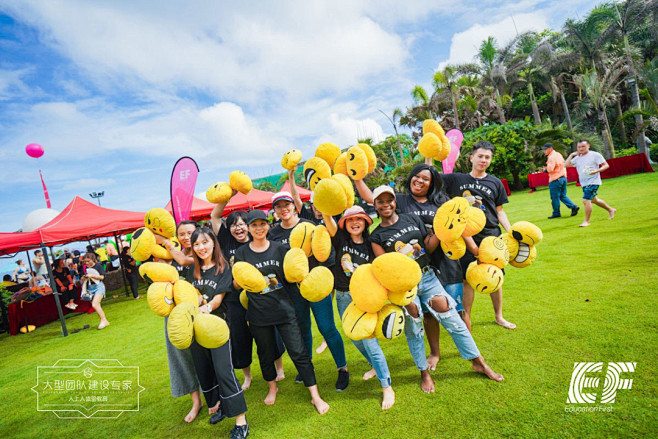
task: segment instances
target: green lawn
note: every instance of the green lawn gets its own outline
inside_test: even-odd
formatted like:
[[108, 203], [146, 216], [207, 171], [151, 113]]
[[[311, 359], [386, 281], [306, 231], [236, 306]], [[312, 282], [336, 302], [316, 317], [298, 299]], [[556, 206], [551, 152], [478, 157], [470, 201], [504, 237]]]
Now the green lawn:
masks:
[[[543, 229], [544, 239], [538, 246], [538, 261], [526, 269], [508, 268], [505, 283], [505, 316], [519, 326], [514, 332], [495, 326], [489, 297], [477, 296], [473, 314], [475, 340], [489, 364], [507, 378], [503, 383], [495, 383], [471, 372], [470, 364], [462, 360], [444, 329], [441, 333], [441, 360], [435, 374], [437, 393], [428, 396], [419, 390], [418, 376], [403, 337], [383, 344], [397, 397], [395, 407], [383, 413], [380, 408], [381, 389], [375, 379], [364, 383], [360, 378], [368, 366], [346, 337], [345, 344], [352, 380], [347, 392], [334, 392], [335, 366], [328, 350], [314, 358], [320, 391], [332, 408], [326, 416], [316, 415], [303, 385], [294, 383], [295, 370], [287, 355], [285, 363], [287, 378], [281, 384], [276, 406], [266, 407], [262, 402], [267, 389], [255, 361], [253, 387], [246, 393], [251, 434], [253, 438], [379, 438], [466, 437], [655, 437], [658, 426], [655, 407], [658, 396], [657, 362], [658, 258], [656, 251], [658, 223], [658, 172], [605, 180], [599, 195], [619, 211], [612, 222], [604, 211], [595, 207], [591, 228], [577, 228], [584, 215], [547, 221], [551, 211], [548, 191], [514, 193], [506, 210], [511, 221], [530, 220]], [[228, 438], [231, 420], [210, 427], [206, 410], [191, 426], [182, 421], [189, 408], [189, 398], [171, 399], [162, 321], [149, 310], [146, 300], [120, 299], [108, 301], [104, 308], [112, 325], [101, 332], [91, 328], [63, 338], [57, 321], [26, 335], [0, 337], [0, 399], [5, 407], [0, 429], [6, 437], [202, 437], [213, 434]], [[37, 366], [48, 366], [62, 358], [119, 359], [124, 365], [139, 366], [142, 387], [140, 412], [125, 413], [116, 420], [61, 420], [49, 412], [36, 412], [36, 395], [29, 388], [36, 384]], [[565, 413], [565, 405], [574, 361], [637, 362], [637, 372], [626, 377], [634, 379], [632, 389], [619, 391], [611, 413]], [[69, 329], [81, 328], [85, 324], [98, 325], [96, 314], [68, 318]], [[571, 184], [567, 193], [580, 206], [581, 189]]]

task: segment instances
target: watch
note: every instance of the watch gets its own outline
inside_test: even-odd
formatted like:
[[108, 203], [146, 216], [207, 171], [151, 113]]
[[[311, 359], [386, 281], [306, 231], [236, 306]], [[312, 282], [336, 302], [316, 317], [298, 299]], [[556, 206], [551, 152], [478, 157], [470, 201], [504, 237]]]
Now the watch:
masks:
[[206, 306], [207, 306], [208, 313], [211, 313], [213, 311], [212, 306], [211, 304], [207, 304]]

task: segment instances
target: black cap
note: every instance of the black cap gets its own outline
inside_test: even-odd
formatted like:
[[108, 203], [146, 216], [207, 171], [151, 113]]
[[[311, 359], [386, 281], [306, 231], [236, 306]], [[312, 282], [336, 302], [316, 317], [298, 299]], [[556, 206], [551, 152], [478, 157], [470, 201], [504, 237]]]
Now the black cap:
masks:
[[247, 216], [247, 225], [251, 224], [253, 221], [258, 220], [262, 220], [267, 221], [267, 217], [265, 213], [261, 210], [257, 209], [256, 210], [250, 211]]
[[541, 149], [544, 150], [549, 148], [553, 148], [555, 146], [551, 143], [545, 143], [542, 147]]

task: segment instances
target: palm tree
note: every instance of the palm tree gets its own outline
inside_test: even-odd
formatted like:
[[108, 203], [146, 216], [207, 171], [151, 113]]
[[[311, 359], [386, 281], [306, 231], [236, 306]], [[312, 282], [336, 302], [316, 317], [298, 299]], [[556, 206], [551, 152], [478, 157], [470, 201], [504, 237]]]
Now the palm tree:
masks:
[[614, 158], [614, 146], [610, 132], [610, 128], [606, 112], [606, 108], [618, 97], [618, 87], [621, 81], [628, 70], [624, 59], [619, 59], [604, 67], [604, 74], [600, 79], [595, 69], [591, 69], [583, 74], [574, 76], [573, 81], [585, 95], [578, 103], [588, 116], [595, 110], [601, 129], [601, 133], [604, 144], [604, 150], [606, 158]]
[[460, 125], [457, 101], [457, 92], [458, 88], [457, 81], [459, 76], [457, 68], [453, 66], [446, 66], [443, 70], [437, 71], [434, 74], [432, 82], [436, 93], [448, 93], [452, 106], [455, 129], [461, 130]]
[[496, 83], [494, 75], [494, 70], [496, 61], [496, 57], [498, 50], [496, 44], [495, 38], [491, 36], [481, 43], [478, 54], [478, 58], [483, 68], [482, 75], [493, 86], [493, 91], [496, 104], [496, 109], [499, 118], [499, 122], [502, 124], [506, 123], [500, 92], [494, 85]]
[[[394, 129], [400, 156], [400, 164], [404, 166], [404, 156], [397, 128], [397, 122], [403, 115], [402, 111], [398, 108], [393, 110], [392, 117], [390, 117], [385, 113], [381, 110], [379, 110], [389, 121], [392, 125]], [[395, 162], [395, 166], [398, 167], [398, 162], [396, 156], [392, 153]]]
[[[629, 72], [628, 77], [628, 85], [630, 86], [633, 105], [634, 109], [639, 109], [641, 105], [639, 94], [639, 88], [637, 82], [637, 74], [633, 60], [633, 55], [634, 49], [629, 40], [629, 34], [642, 25], [645, 18], [648, 17], [649, 12], [654, 12], [658, 7], [658, 2], [648, 2], [641, 0], [626, 0], [625, 2], [608, 5], [612, 19], [610, 24], [607, 29], [603, 32], [602, 37], [609, 41], [617, 41], [621, 40], [623, 43], [623, 49], [624, 59]], [[638, 152], [647, 154], [647, 150], [644, 132], [642, 129], [636, 140]], [[642, 114], [639, 112], [635, 114], [635, 122], [637, 127], [642, 127], [644, 123]], [[621, 108], [618, 106], [619, 117], [621, 117]]]
[[606, 45], [604, 44], [607, 38], [603, 31], [605, 30], [612, 20], [607, 4], [596, 6], [587, 17], [582, 21], [577, 22], [570, 19], [566, 20], [563, 30], [567, 40], [575, 53], [578, 53], [590, 68], [596, 71], [601, 67], [603, 62], [606, 57]]

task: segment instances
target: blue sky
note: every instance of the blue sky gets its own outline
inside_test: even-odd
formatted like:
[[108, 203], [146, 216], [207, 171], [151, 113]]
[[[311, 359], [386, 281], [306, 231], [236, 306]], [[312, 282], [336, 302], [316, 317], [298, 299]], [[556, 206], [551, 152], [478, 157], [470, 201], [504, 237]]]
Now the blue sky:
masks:
[[[3, 171], [0, 175], [0, 232], [17, 231], [28, 212], [45, 206], [37, 169], [42, 169], [54, 208], [60, 210], [77, 194], [89, 200], [89, 192], [104, 191], [103, 207], [142, 211], [168, 203], [170, 170], [179, 156], [191, 155], [200, 166], [197, 194], [238, 168], [255, 178], [282, 171], [279, 159], [287, 149], [298, 148], [309, 158], [319, 143], [330, 141], [342, 147], [353, 144], [361, 133], [379, 140], [393, 131], [378, 109], [388, 113], [410, 105], [410, 91], [416, 83], [429, 88], [433, 71], [447, 63], [471, 61], [480, 42], [492, 34], [502, 43], [523, 30], [559, 29], [566, 18], [583, 17], [597, 2], [589, 0], [551, 1], [524, 0], [518, 1], [368, 1], [364, 0], [227, 2], [0, 0], [0, 159]], [[39, 160], [27, 157], [23, 148], [31, 142], [43, 145], [46, 153]]]

